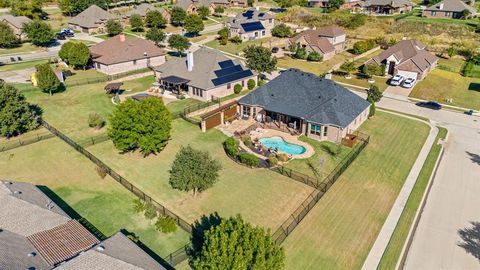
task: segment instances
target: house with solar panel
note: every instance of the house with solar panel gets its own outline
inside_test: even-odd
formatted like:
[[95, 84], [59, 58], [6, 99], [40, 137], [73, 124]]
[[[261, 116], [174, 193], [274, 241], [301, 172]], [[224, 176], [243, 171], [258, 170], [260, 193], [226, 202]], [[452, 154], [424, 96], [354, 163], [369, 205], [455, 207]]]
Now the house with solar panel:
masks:
[[0, 269], [40, 269], [77, 270], [81, 269], [98, 270], [109, 269], [142, 270], [162, 270], [166, 269], [121, 232], [105, 239], [99, 239], [88, 230], [78, 221], [73, 219], [38, 188], [34, 185], [28, 183], [0, 180]]
[[257, 78], [256, 74], [251, 70], [245, 67], [237, 60], [233, 60], [216, 50], [202, 47], [196, 51], [188, 53], [186, 58], [176, 58], [168, 61], [164, 64], [154, 68], [156, 78], [161, 86], [165, 91], [169, 91], [176, 95], [184, 95], [199, 100], [206, 101], [227, 96], [234, 93], [234, 87], [236, 84], [241, 85], [243, 89], [247, 89], [247, 82], [252, 79], [256, 82]]
[[271, 30], [275, 25], [275, 21], [272, 15], [268, 13], [261, 11], [257, 8], [251, 8], [244, 12], [237, 15], [236, 17], [228, 19], [224, 24], [229, 30], [229, 37], [231, 38], [239, 36], [243, 41], [254, 40], [260, 38], [271, 37]]

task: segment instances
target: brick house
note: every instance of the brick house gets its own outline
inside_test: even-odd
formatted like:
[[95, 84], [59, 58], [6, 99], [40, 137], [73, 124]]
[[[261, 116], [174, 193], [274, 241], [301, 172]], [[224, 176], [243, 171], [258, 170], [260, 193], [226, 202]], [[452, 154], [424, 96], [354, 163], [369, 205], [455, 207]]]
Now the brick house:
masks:
[[260, 11], [256, 8], [251, 8], [244, 12], [237, 15], [236, 17], [228, 19], [223, 25], [229, 29], [229, 37], [240, 37], [244, 41], [248, 40], [252, 40], [260, 38], [271, 37], [271, 31], [275, 25], [275, 20], [272, 15], [268, 13]]
[[241, 7], [246, 7], [247, 3], [247, 0], [177, 0], [175, 6], [179, 7], [185, 10], [185, 11], [190, 14], [198, 12], [197, 11], [201, 6], [205, 6], [209, 8], [211, 14], [213, 14], [215, 9], [215, 8], [220, 6], [225, 8], [230, 7], [240, 6]]
[[356, 12], [365, 13], [371, 15], [387, 15], [400, 14], [410, 12], [413, 8], [412, 3], [408, 0], [366, 0], [364, 1], [360, 1], [354, 4], [352, 8]]
[[0, 20], [1, 22], [5, 22], [13, 31], [19, 40], [23, 40], [27, 37], [23, 30], [24, 24], [26, 24], [32, 22], [32, 20], [24, 16], [23, 16], [2, 15], [1, 17], [0, 15]]
[[91, 6], [71, 19], [69, 23], [69, 27], [73, 29], [84, 33], [93, 34], [98, 33], [102, 33], [106, 32], [106, 24], [108, 20], [112, 19], [116, 19], [122, 22], [118, 17], [110, 13], [95, 5], [91, 5]]
[[287, 41], [287, 46], [303, 46], [309, 52], [315, 51], [322, 55], [324, 60], [327, 60], [331, 58], [336, 54], [343, 51], [345, 49], [346, 35], [345, 31], [341, 28], [335, 25], [325, 27], [314, 30], [308, 30], [301, 33], [292, 38]]
[[425, 17], [440, 18], [444, 18], [459, 19], [463, 17], [464, 10], [468, 10], [470, 17], [477, 17], [477, 11], [474, 7], [469, 5], [468, 3], [461, 0], [444, 0], [423, 10], [422, 15]]

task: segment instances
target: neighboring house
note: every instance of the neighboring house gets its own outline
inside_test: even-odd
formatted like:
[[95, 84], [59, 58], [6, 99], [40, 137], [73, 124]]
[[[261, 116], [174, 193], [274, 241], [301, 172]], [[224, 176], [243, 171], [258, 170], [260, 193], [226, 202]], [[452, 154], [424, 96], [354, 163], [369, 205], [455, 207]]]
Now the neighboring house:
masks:
[[368, 14], [373, 15], [389, 15], [405, 13], [410, 12], [413, 8], [412, 3], [408, 0], [368, 0], [364, 1], [360, 1], [353, 5], [354, 11]]
[[[329, 0], [309, 0], [307, 4], [311, 7], [321, 7], [326, 8], [330, 7]], [[356, 3], [360, 2], [362, 0], [346, 0], [340, 7], [340, 9], [352, 9]]]
[[477, 17], [477, 10], [472, 6], [461, 0], [444, 0], [423, 10], [422, 15], [425, 17], [442, 18], [446, 18], [459, 19], [463, 17], [463, 11], [468, 10], [470, 14], [468, 17]]
[[331, 58], [336, 54], [344, 50], [346, 41], [346, 35], [345, 31], [341, 28], [335, 25], [325, 27], [314, 30], [307, 30], [303, 32], [288, 40], [287, 43], [288, 46], [301, 46], [305, 48], [309, 52], [316, 51], [323, 56], [323, 60], [327, 60]]
[[164, 270], [165, 268], [158, 263], [122, 233], [118, 233], [103, 241], [99, 240], [76, 220], [71, 219], [61, 208], [33, 184], [8, 181], [0, 181], [0, 269], [41, 269], [45, 270], [54, 269], [72, 270], [85, 269], [93, 270], [112, 269], [139, 270], [143, 269]]
[[168, 21], [169, 21], [171, 16], [167, 9], [162, 8], [158, 8], [148, 3], [143, 3], [135, 6], [130, 10], [128, 12], [124, 17], [128, 20], [132, 15], [136, 14], [139, 15], [144, 19], [149, 11], [159, 11], [162, 15], [162, 17]]
[[159, 48], [151, 41], [145, 39], [134, 37], [126, 37], [123, 33], [93, 46], [90, 49], [95, 69], [100, 72], [111, 75], [150, 67], [158, 66], [164, 64], [166, 60], [166, 54], [163, 49]]
[[110, 13], [95, 5], [91, 5], [90, 7], [86, 9], [70, 20], [69, 25], [70, 28], [89, 34], [102, 33], [106, 32], [106, 22], [111, 19], [118, 19], [117, 16]]
[[243, 40], [253, 40], [259, 38], [271, 37], [271, 30], [275, 25], [275, 21], [272, 15], [255, 8], [251, 8], [244, 12], [237, 15], [236, 17], [228, 19], [224, 24], [229, 30], [229, 36], [230, 38], [238, 36]]
[[413, 78], [417, 80], [422, 80], [426, 77], [428, 73], [436, 67], [438, 59], [437, 57], [427, 51], [424, 44], [415, 40], [403, 40], [376, 56], [366, 62], [365, 64], [375, 63], [381, 65], [385, 65], [385, 72], [390, 75], [394, 75], [399, 74], [407, 78]]
[[247, 4], [247, 0], [177, 0], [175, 6], [179, 7], [185, 10], [188, 14], [196, 13], [198, 9], [202, 6], [206, 6], [210, 9], [210, 13], [213, 14], [215, 9], [215, 8], [220, 6], [225, 8], [238, 6], [245, 7]]
[[193, 98], [206, 101], [227, 96], [234, 93], [234, 86], [238, 84], [246, 89], [248, 80], [252, 79], [256, 81], [256, 75], [251, 70], [246, 68], [237, 60], [233, 60], [228, 58], [220, 52], [215, 50], [202, 47], [193, 53], [188, 53], [187, 58], [175, 58], [158, 67], [154, 68], [158, 80], [164, 89], [169, 90], [177, 94], [187, 94]]
[[0, 21], [5, 22], [13, 31], [19, 40], [22, 40], [26, 38], [26, 35], [23, 30], [24, 24], [30, 23], [32, 20], [24, 16], [0, 15]]
[[333, 81], [295, 69], [289, 69], [268, 83], [238, 100], [240, 107], [240, 115], [245, 118], [252, 118], [261, 122], [273, 124], [280, 127], [286, 126], [300, 134], [319, 140], [325, 140], [339, 142], [345, 137], [355, 131], [368, 117], [370, 103]]

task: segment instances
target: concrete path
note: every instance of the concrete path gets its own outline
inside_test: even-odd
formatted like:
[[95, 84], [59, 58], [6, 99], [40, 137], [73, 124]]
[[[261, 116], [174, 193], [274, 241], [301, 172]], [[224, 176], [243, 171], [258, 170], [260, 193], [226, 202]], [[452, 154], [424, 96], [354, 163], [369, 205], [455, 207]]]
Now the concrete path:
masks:
[[434, 143], [439, 130], [434, 124], [423, 121], [416, 118], [406, 116], [399, 114], [401, 116], [405, 117], [428, 124], [430, 127], [430, 132], [417, 158], [406, 179], [404, 184], [391, 209], [389, 214], [378, 236], [363, 265], [362, 269], [367, 270], [371, 269], [373, 270], [377, 268], [397, 225], [406, 204], [420, 173], [422, 167], [425, 162], [430, 150]]
[[90, 35], [85, 33], [75, 33], [75, 36], [70, 39], [75, 40], [84, 40], [93, 42], [98, 43], [103, 42], [104, 40], [95, 36]]
[[405, 96], [403, 97], [408, 97], [412, 90], [413, 90], [413, 86], [412, 88], [405, 88], [401, 86], [391, 86], [391, 85], [387, 87], [384, 92], [385, 93], [396, 95]]

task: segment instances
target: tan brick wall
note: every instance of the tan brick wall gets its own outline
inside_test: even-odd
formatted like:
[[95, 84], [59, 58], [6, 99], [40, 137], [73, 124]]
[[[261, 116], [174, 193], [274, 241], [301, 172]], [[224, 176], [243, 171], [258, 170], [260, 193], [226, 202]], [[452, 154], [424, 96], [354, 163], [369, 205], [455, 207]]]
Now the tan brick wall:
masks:
[[[148, 63], [147, 59], [140, 59], [136, 61], [136, 64], [134, 64], [134, 61], [124, 62], [116, 64], [109, 65], [99, 64], [99, 68], [96, 62], [94, 62], [95, 69], [100, 72], [110, 75], [115, 74], [122, 73], [134, 70], [143, 69], [148, 67], [147, 63]], [[165, 56], [154, 57], [150, 58], [150, 66], [158, 66], [163, 64], [166, 60]]]

